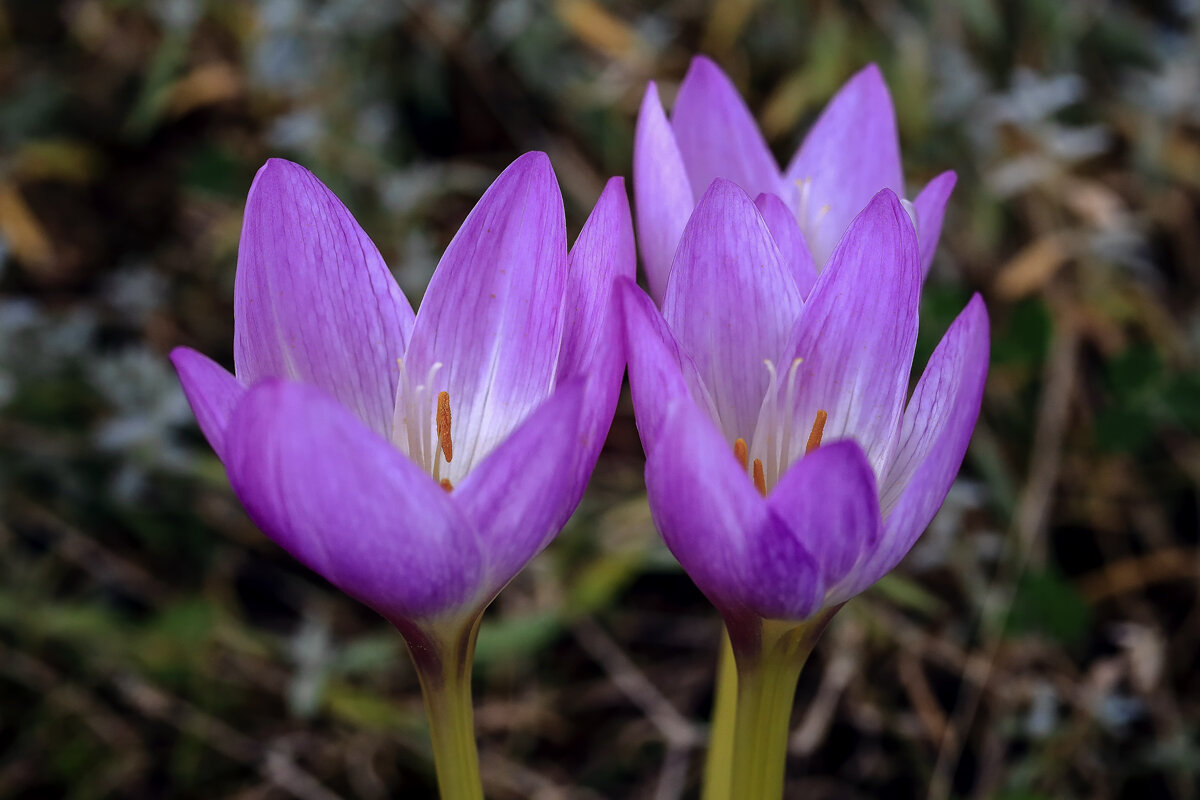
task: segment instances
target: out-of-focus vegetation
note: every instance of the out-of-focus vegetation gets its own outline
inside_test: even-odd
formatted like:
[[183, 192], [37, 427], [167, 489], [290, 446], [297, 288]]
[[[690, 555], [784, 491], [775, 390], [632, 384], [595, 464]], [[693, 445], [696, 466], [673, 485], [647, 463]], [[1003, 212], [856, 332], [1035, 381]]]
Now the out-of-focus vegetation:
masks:
[[[260, 0], [8, 0], [0, 11], [0, 797], [342, 798], [429, 797], [434, 787], [419, 692], [396, 633], [295, 564], [249, 524], [192, 421], [165, 354], [184, 343], [231, 363], [232, 283], [242, 204], [255, 169], [272, 154], [304, 162], [347, 201], [415, 298], [468, 208], [503, 165], [530, 148], [551, 153], [576, 231], [608, 174], [629, 174], [634, 117], [646, 80], [658, 79], [669, 99], [693, 52], [712, 54], [742, 87], [782, 160], [839, 83], [867, 61], [879, 62], [894, 92], [911, 187], [949, 167], [960, 174], [938, 260], [925, 293], [920, 363], [972, 291], [983, 291], [993, 316], [993, 363], [983, 414], [961, 478], [937, 520], [900, 570], [839, 614], [800, 682], [789, 795], [807, 798], [1196, 798], [1200, 793], [1200, 506], [1200, 6], [1193, 0], [1130, 3], [1087, 0], [863, 0], [858, 3], [733, 0], [709, 2]], [[641, 450], [625, 403], [584, 504], [569, 529], [511, 585], [485, 617], [475, 689], [485, 783], [493, 798], [694, 797], [709, 707], [718, 621], [655, 537], [641, 492]]]

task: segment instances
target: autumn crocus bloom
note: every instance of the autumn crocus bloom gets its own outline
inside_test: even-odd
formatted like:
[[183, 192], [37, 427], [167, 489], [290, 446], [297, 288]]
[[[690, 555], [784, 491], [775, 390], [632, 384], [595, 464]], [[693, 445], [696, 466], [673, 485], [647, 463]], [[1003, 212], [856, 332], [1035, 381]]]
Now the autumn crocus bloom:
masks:
[[[775, 207], [762, 210], [774, 235], [798, 240], [788, 255], [804, 298], [851, 221], [877, 192], [886, 188], [905, 198], [895, 112], [888, 89], [877, 67], [871, 64], [852, 77], [827, 105], [784, 170], [777, 164], [750, 112], [729, 78], [709, 58], [695, 57], [682, 83], [668, 121], [654, 83], [648, 85], [638, 119], [634, 152], [634, 187], [639, 246], [651, 295], [662, 303], [677, 244], [695, 205], [715, 177], [731, 180], [753, 197], [769, 194]], [[945, 208], [957, 177], [947, 171], [930, 181], [907, 206], [919, 233], [921, 270], [927, 272], [940, 236]]]
[[614, 320], [613, 279], [633, 274], [635, 257], [630, 216], [621, 179], [611, 180], [569, 255], [561, 195], [546, 155], [534, 152], [517, 160], [493, 183], [463, 224], [439, 263], [416, 315], [373, 244], [338, 199], [307, 170], [283, 160], [271, 160], [258, 172], [247, 201], [235, 286], [234, 376], [198, 352], [179, 347], [171, 355], [199, 424], [226, 468], [233, 488], [260, 529], [300, 561], [395, 624], [409, 643], [427, 695], [443, 797], [477, 797], [478, 779], [470, 730], [469, 667], [478, 617], [490, 600], [560, 530], [579, 501], [611, 420], [624, 366], [621, 332]]
[[[881, 190], [853, 220], [808, 294], [803, 298], [791, 257], [796, 240], [773, 235], [770, 216], [734, 183], [718, 178], [704, 194], [682, 233], [659, 312], [652, 299], [631, 283], [622, 282], [633, 401], [647, 461], [646, 478], [652, 514], [669, 548], [725, 619], [738, 663], [736, 797], [779, 797], [788, 709], [801, 663], [825, 622], [842, 603], [869, 586], [900, 561], [940, 506], [962, 461], [980, 406], [988, 359], [987, 315], [981, 299], [974, 296], [938, 345], [910, 399], [907, 391], [916, 341], [922, 268], [918, 239], [908, 213], [892, 190]], [[778, 763], [762, 767], [765, 752], [778, 753]]]

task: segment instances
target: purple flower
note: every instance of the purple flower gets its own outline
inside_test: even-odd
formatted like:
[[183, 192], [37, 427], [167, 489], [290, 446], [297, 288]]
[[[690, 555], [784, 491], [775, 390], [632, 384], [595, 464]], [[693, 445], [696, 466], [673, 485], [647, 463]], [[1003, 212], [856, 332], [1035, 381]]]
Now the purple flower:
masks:
[[987, 368], [989, 342], [986, 310], [979, 295], [971, 300], [939, 344], [910, 399], [907, 395], [917, 333], [922, 260], [916, 232], [904, 205], [889, 188], [878, 192], [850, 224], [805, 298], [793, 254], [794, 237], [772, 224], [777, 205], [760, 197], [758, 205], [736, 184], [719, 178], [708, 188], [684, 229], [663, 293], [662, 310], [630, 281], [621, 282], [634, 405], [647, 460], [646, 479], [653, 516], [668, 545], [690, 576], [728, 619], [748, 616], [801, 621], [862, 591], [898, 563], [938, 510], [959, 468], [978, 414]]
[[635, 257], [629, 209], [621, 179], [611, 180], [569, 255], [561, 196], [547, 156], [533, 152], [515, 161], [488, 189], [446, 250], [416, 315], [377, 250], [342, 203], [306, 169], [286, 161], [270, 160], [259, 172], [248, 195], [235, 284], [234, 376], [193, 349], [177, 348], [171, 355], [199, 424], [226, 468], [233, 488], [254, 521], [292, 556], [395, 623], [430, 623], [477, 613], [560, 530], [578, 502], [602, 445], [618, 396], [624, 359], [613, 287], [616, 276], [633, 276]]
[[[695, 57], [679, 90], [671, 120], [666, 119], [654, 82], [648, 85], [639, 116], [635, 140], [634, 181], [639, 243], [651, 296], [662, 303], [677, 243], [697, 201], [716, 177], [732, 180], [757, 200], [768, 225], [796, 278], [801, 296], [805, 297], [849, 224], [879, 190], [887, 188], [903, 198], [904, 188], [895, 115], [889, 92], [877, 67], [870, 65], [851, 78], [825, 108], [784, 171], [780, 170], [751, 115], [729, 78], [709, 58]], [[957, 177], [947, 171], [930, 181], [911, 204], [904, 201], [918, 229], [922, 270], [927, 272], [939, 239], [945, 207]]]

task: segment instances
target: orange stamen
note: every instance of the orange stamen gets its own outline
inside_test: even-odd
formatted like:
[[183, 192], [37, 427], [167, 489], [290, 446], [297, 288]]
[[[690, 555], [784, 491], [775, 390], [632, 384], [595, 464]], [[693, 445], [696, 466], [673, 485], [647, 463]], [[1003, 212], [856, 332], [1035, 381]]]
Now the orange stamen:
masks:
[[[451, 419], [450, 400], [448, 391], [441, 391], [438, 396], [438, 402], [436, 416], [436, 423], [437, 435], [443, 455], [447, 463], [451, 463], [453, 451], [451, 436]], [[443, 485], [449, 485], [444, 480]]]
[[443, 477], [440, 481], [440, 485], [444, 491], [448, 493], [452, 491], [454, 487], [453, 486], [449, 479]]
[[739, 462], [743, 470], [748, 469], [748, 448], [744, 438], [738, 438], [734, 443], [733, 448], [735, 456]]
[[761, 459], [757, 458], [753, 462], [753, 478], [754, 484], [762, 496], [766, 496], [767, 492], [765, 475], [763, 465]]
[[813, 426], [806, 445], [805, 452], [807, 454], [817, 449], [821, 443], [824, 429], [828, 416], [826, 410], [817, 410]]

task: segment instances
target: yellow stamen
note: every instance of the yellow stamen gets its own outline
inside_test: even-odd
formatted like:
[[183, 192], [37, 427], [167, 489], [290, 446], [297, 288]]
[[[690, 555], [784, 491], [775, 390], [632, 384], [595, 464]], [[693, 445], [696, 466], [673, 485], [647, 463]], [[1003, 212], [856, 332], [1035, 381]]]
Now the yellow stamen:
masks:
[[806, 445], [805, 452], [807, 454], [812, 452], [820, 446], [822, 439], [824, 429], [828, 416], [827, 412], [823, 409], [817, 411], [811, 432]]
[[[453, 452], [451, 436], [451, 414], [449, 392], [443, 391], [438, 394], [438, 402], [436, 416], [437, 437], [446, 462], [451, 463]], [[448, 486], [448, 481], [443, 481], [444, 488]]]
[[454, 487], [453, 486], [450, 480], [446, 478], [442, 478], [440, 481], [441, 488], [448, 493], [452, 491]]
[[734, 443], [733, 448], [735, 456], [738, 460], [743, 470], [748, 469], [748, 448], [744, 438], [738, 438]]
[[767, 492], [765, 475], [761, 459], [757, 458], [753, 460], [753, 478], [754, 484], [762, 496], [766, 496]]

